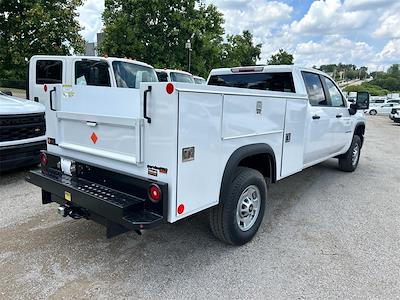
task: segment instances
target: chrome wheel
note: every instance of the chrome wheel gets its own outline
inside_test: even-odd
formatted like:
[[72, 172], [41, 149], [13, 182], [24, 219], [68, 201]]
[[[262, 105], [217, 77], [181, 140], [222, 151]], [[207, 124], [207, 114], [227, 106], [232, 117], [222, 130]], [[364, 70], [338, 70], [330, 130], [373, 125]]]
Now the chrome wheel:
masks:
[[237, 224], [240, 230], [245, 231], [249, 230], [255, 223], [259, 214], [261, 198], [260, 192], [257, 186], [253, 185], [250, 185], [243, 191], [240, 197], [237, 205], [237, 209], [236, 216]]
[[358, 144], [356, 143], [354, 146], [352, 153], [352, 164], [354, 168], [357, 165], [359, 157], [360, 149]]

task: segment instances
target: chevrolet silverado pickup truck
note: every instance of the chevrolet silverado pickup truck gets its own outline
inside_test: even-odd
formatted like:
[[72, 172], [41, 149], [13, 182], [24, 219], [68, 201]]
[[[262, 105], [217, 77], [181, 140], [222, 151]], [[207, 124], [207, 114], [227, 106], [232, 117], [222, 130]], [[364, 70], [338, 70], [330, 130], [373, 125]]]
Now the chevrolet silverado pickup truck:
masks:
[[347, 172], [356, 170], [364, 140], [365, 122], [363, 111], [369, 104], [369, 93], [358, 93], [356, 102], [348, 108], [346, 100], [336, 83], [326, 74], [316, 70], [289, 66], [255, 66], [213, 70], [208, 79], [208, 85], [162, 82], [141, 83], [140, 89], [107, 88], [75, 85], [67, 88], [60, 84], [48, 85], [50, 104], [47, 112], [48, 150], [41, 153], [41, 171], [31, 171], [26, 180], [42, 188], [42, 204], [58, 203], [61, 216], [90, 219], [105, 225], [108, 238], [129, 230], [141, 231], [164, 222], [172, 223], [204, 210], [208, 210], [211, 230], [217, 238], [229, 244], [240, 245], [250, 242], [260, 226], [268, 199], [268, 185], [330, 158], [338, 159], [340, 169]]
[[46, 149], [45, 124], [45, 109], [43, 105], [34, 102], [0, 93], [0, 172], [8, 171], [16, 168], [35, 165], [39, 164], [39, 157], [40, 151]]

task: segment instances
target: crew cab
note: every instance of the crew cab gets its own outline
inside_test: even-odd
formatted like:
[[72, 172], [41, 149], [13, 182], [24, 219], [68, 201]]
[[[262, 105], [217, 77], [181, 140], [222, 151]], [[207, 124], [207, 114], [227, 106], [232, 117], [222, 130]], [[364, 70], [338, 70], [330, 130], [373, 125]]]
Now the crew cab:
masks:
[[39, 164], [39, 157], [40, 151], [46, 149], [46, 142], [45, 109], [43, 105], [28, 100], [15, 97], [0, 92], [0, 171], [2, 172], [26, 166], [30, 166]]
[[157, 77], [153, 67], [145, 63], [134, 60], [112, 57], [80, 56], [64, 56], [42, 55], [35, 55], [28, 61], [27, 80], [28, 84], [26, 92], [26, 98], [44, 104], [49, 110], [50, 98], [50, 94], [47, 90], [49, 84], [62, 84], [67, 87], [75, 85], [95, 86], [100, 87], [129, 88], [140, 89], [140, 82], [158, 82]]
[[48, 150], [41, 153], [41, 171], [31, 171], [26, 180], [42, 188], [42, 204], [58, 203], [60, 215], [94, 220], [106, 226], [107, 236], [111, 237], [131, 229], [139, 231], [166, 222], [172, 223], [208, 209], [212, 233], [222, 241], [235, 245], [241, 245], [251, 240], [256, 233], [262, 221], [267, 200], [268, 185], [330, 158], [338, 158], [340, 170], [351, 172], [357, 168], [364, 139], [365, 121], [362, 111], [368, 108], [369, 93], [358, 93], [356, 102], [349, 109], [341, 91], [329, 76], [319, 71], [291, 66], [259, 66], [252, 67], [212, 70], [207, 85], [164, 82], [141, 83], [140, 90], [96, 87], [75, 85], [67, 88], [60, 84], [50, 85], [47, 93], [52, 90], [52, 105], [48, 112]]

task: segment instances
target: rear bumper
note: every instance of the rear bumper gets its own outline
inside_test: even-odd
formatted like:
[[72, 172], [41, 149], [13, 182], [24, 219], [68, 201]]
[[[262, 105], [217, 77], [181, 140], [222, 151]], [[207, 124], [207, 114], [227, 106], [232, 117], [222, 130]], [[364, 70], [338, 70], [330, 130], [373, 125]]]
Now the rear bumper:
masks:
[[[151, 228], [165, 221], [166, 215], [168, 188], [167, 184], [156, 182], [162, 192], [162, 197], [159, 204], [161, 209], [154, 209], [150, 200], [144, 197], [140, 197], [132, 193], [129, 194], [123, 191], [80, 177], [65, 175], [61, 171], [53, 169], [44, 169], [41, 171], [31, 171], [25, 180], [42, 188], [42, 203], [46, 204], [54, 202], [59, 204], [69, 211], [76, 212], [81, 217], [92, 220], [106, 226], [107, 230], [107, 237], [112, 237], [129, 230], [138, 230]], [[130, 188], [135, 187], [139, 188], [144, 185], [143, 179], [125, 175], [118, 175], [123, 177], [128, 180]], [[123, 186], [126, 181], [122, 181], [120, 186]], [[150, 185], [154, 183], [149, 181], [146, 183]]]
[[5, 146], [0, 147], [0, 171], [7, 171], [25, 166], [34, 165], [39, 163], [39, 157], [40, 151], [46, 149], [46, 140], [42, 141], [34, 142], [24, 144]]

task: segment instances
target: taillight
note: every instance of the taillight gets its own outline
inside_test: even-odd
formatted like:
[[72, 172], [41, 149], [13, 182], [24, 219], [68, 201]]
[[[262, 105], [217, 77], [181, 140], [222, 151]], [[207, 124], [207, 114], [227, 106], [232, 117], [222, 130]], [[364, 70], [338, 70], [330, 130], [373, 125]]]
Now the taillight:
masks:
[[46, 166], [48, 164], [48, 160], [47, 155], [43, 152], [41, 152], [39, 158], [40, 156], [40, 161], [43, 166]]
[[149, 191], [148, 192], [150, 200], [155, 203], [158, 203], [161, 198], [162, 193], [160, 187], [158, 185], [154, 184], [153, 184], [149, 187]]

